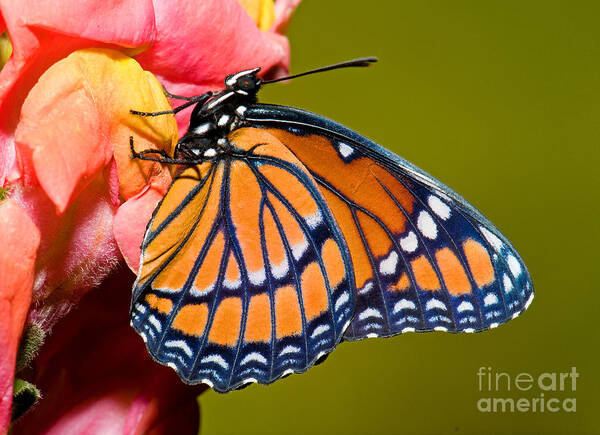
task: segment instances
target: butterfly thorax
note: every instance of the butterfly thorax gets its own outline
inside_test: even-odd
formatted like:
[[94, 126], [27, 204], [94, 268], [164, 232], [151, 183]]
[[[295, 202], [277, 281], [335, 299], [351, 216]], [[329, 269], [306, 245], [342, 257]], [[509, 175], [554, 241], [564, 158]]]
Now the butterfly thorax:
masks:
[[256, 94], [260, 88], [261, 82], [256, 75], [260, 68], [257, 68], [236, 73], [225, 78], [225, 89], [217, 92], [211, 92], [204, 94], [204, 98], [200, 99], [193, 109], [188, 130], [178, 143], [175, 154], [179, 158], [190, 159], [190, 163], [196, 163], [200, 160], [211, 159], [232, 152], [232, 145], [226, 138], [232, 131], [242, 126], [244, 121], [244, 115], [249, 106], [257, 102]]

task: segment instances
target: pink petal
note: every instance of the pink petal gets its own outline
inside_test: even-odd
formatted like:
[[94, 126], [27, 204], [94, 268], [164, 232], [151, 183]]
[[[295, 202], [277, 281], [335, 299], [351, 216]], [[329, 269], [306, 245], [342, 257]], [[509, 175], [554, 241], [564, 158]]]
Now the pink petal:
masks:
[[201, 2], [187, 2], [165, 1], [156, 5], [157, 38], [150, 48], [136, 57], [145, 69], [151, 70], [156, 75], [173, 83], [187, 83], [206, 86], [221, 86], [226, 75], [244, 68], [259, 66], [265, 71], [278, 64], [287, 64], [288, 54], [281, 45], [270, 40], [264, 33], [260, 31], [241, 5], [235, 0], [205, 0]]
[[[83, 2], [76, 0], [63, 0], [59, 3], [30, 0], [1, 0], [0, 5], [1, 11], [16, 49], [39, 45], [39, 41], [34, 41], [33, 35], [40, 31], [68, 35], [76, 38], [109, 43], [127, 47], [135, 47], [149, 43], [154, 35], [154, 13], [152, 1], [146, 0], [92, 0]], [[17, 32], [29, 32], [29, 38]]]
[[10, 174], [12, 179], [19, 176], [15, 163], [15, 155], [12, 139], [12, 135], [17, 123], [21, 106], [25, 98], [40, 76], [47, 68], [76, 49], [92, 46], [138, 47], [150, 44], [155, 34], [153, 6], [151, 0], [112, 0], [108, 1], [92, 0], [83, 2], [76, 0], [65, 0], [58, 3], [29, 0], [0, 0], [0, 10], [13, 44], [13, 54], [0, 73], [0, 185], [4, 184], [5, 177]]
[[0, 251], [0, 320], [0, 395], [0, 433], [7, 431], [11, 415], [12, 393], [16, 355], [19, 342], [27, 312], [30, 304], [34, 272], [34, 265], [40, 238], [39, 230], [19, 205], [14, 201], [10, 199], [0, 203], [0, 246], [4, 247]]
[[280, 33], [284, 33], [287, 29], [287, 25], [293, 13], [299, 4], [300, 4], [301, 0], [276, 0], [274, 5], [275, 11], [275, 21], [270, 30]]
[[33, 168], [39, 182], [46, 193], [56, 206], [59, 213], [63, 213], [73, 197], [79, 193], [112, 158], [112, 148], [107, 140], [108, 128], [87, 88], [86, 83], [73, 79], [72, 67], [69, 63], [61, 62], [45, 72], [28, 96], [22, 108], [21, 120], [15, 134], [16, 144], [30, 157]]
[[[153, 72], [171, 93], [183, 95], [195, 95], [222, 87], [226, 75], [248, 68], [260, 66], [263, 74], [282, 68], [287, 68], [289, 64], [289, 47], [285, 38], [273, 38], [271, 34], [260, 31], [243, 7], [235, 0], [204, 0], [200, 2], [181, 2], [172, 0], [159, 2], [155, 5], [156, 13], [157, 38], [150, 48], [135, 57], [144, 68]], [[189, 111], [183, 111], [179, 117], [181, 135], [185, 130]]]
[[57, 326], [34, 363], [32, 379], [27, 379], [39, 387], [44, 397], [42, 401], [14, 426], [14, 434], [31, 433], [61, 434], [66, 433], [105, 434], [174, 433], [198, 434], [199, 415], [195, 397], [205, 388], [184, 385], [172, 370], [153, 361], [148, 355], [143, 342], [129, 325], [129, 301], [134, 275], [124, 268], [109, 277], [100, 287], [86, 295], [77, 310], [73, 311]]
[[100, 282], [118, 263], [121, 258], [112, 233], [112, 223], [116, 208], [112, 203], [106, 183], [101, 177], [97, 177], [78, 196], [65, 213], [58, 215], [53, 203], [40, 189], [35, 187], [15, 188], [11, 197], [25, 209], [29, 217], [40, 230], [41, 237], [36, 266], [36, 277], [33, 292], [34, 305], [29, 315], [30, 320], [34, 320], [45, 330], [51, 329], [54, 324], [67, 313], [85, 292]]
[[136, 272], [139, 270], [140, 248], [147, 224], [151, 217], [154, 210], [164, 195], [167, 187], [158, 183], [154, 183], [138, 195], [130, 199], [120, 206], [114, 219], [113, 226], [113, 231], [120, 250], [127, 264], [132, 271]]

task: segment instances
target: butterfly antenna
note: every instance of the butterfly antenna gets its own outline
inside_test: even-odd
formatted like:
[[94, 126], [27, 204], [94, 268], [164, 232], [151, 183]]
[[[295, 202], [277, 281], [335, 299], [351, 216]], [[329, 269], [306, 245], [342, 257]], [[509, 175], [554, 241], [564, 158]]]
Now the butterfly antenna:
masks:
[[379, 60], [375, 57], [367, 57], [363, 58], [360, 58], [347, 61], [312, 70], [298, 74], [266, 81], [262, 81], [262, 84], [268, 84], [288, 80], [306, 75], [328, 71], [341, 68], [352, 67], [366, 67], [373, 63]]

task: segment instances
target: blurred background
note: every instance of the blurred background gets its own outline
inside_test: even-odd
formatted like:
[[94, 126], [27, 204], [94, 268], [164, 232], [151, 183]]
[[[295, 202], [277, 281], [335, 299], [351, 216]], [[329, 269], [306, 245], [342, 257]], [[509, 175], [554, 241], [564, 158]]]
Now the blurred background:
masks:
[[[370, 68], [330, 72], [264, 88], [260, 101], [301, 107], [338, 121], [396, 152], [449, 185], [485, 214], [512, 242], [528, 265], [537, 294], [531, 308], [519, 318], [491, 331], [477, 334], [453, 335], [441, 333], [411, 334], [340, 345], [324, 364], [266, 387], [254, 385], [222, 396], [212, 391], [201, 395], [202, 434], [536, 434], [600, 434], [597, 412], [600, 404], [599, 314], [600, 292], [597, 277], [599, 256], [600, 70], [599, 1], [404, 1], [304, 0], [288, 28], [292, 49], [292, 73], [360, 56], [378, 55], [380, 62]], [[579, 372], [575, 391], [545, 392], [545, 398], [576, 398], [576, 412], [479, 412], [476, 405], [482, 397], [537, 398], [543, 390], [486, 392], [479, 391], [477, 372], [482, 366], [514, 377], [523, 371], [535, 377], [545, 372]]]

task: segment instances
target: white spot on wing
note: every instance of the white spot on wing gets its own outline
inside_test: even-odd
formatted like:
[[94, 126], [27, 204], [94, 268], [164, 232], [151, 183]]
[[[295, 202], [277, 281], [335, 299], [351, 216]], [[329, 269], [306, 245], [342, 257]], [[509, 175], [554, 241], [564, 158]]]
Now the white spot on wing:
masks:
[[421, 211], [418, 217], [417, 221], [417, 225], [421, 233], [426, 237], [433, 240], [437, 237], [437, 226], [434, 221], [430, 214], [425, 211]]
[[292, 253], [295, 259], [298, 260], [300, 259], [309, 246], [305, 238], [303, 241], [297, 244], [292, 247]]
[[271, 265], [271, 272], [274, 277], [278, 279], [285, 277], [289, 269], [288, 264], [287, 258], [284, 258], [282, 262], [280, 264], [276, 265]]
[[368, 282], [363, 288], [358, 291], [358, 294], [365, 294], [369, 292], [373, 287], [373, 283], [372, 282]]
[[504, 274], [503, 277], [503, 284], [505, 293], [510, 293], [513, 289], [514, 288], [512, 282], [510, 278], [507, 274]]
[[199, 362], [204, 363], [214, 363], [220, 366], [226, 370], [230, 367], [223, 357], [217, 354], [212, 354], [205, 357]]
[[335, 309], [335, 311], [339, 310], [339, 308], [349, 301], [349, 296], [348, 292], [345, 292], [340, 295], [340, 296], [336, 301], [334, 309]]
[[492, 233], [486, 228], [482, 226], [480, 226], [482, 233], [486, 239], [495, 250], [499, 252], [503, 245], [503, 243], [497, 236]]
[[310, 338], [313, 339], [321, 335], [331, 329], [330, 328], [328, 325], [319, 325], [313, 332]]
[[447, 309], [445, 304], [441, 301], [437, 299], [433, 298], [429, 300], [428, 300], [426, 304], [425, 308], [427, 311], [435, 309], [440, 309], [445, 311]]
[[188, 357], [192, 357], [192, 351], [191, 349], [184, 340], [170, 340], [172, 341], [167, 341], [163, 344], [167, 347], [173, 347], [181, 349]]
[[473, 306], [470, 302], [466, 301], [462, 301], [458, 306], [457, 309], [458, 312], [470, 311], [474, 311], [474, 307]]
[[361, 312], [359, 316], [359, 320], [364, 320], [368, 318], [382, 318], [382, 317], [381, 313], [377, 310], [373, 308], [368, 308]]
[[484, 298], [484, 304], [485, 306], [489, 306], [494, 305], [498, 303], [498, 297], [493, 293], [488, 293]]
[[387, 258], [381, 261], [379, 269], [380, 273], [384, 275], [392, 275], [395, 273], [398, 261], [398, 255], [396, 251], [391, 251]]
[[223, 282], [223, 286], [230, 290], [238, 288], [241, 284], [241, 280], [240, 279], [233, 281], [227, 280], [229, 279], [224, 279]]
[[322, 220], [322, 215], [320, 210], [318, 209], [314, 214], [309, 216], [305, 218], [305, 220], [308, 226], [312, 229], [316, 228]]
[[135, 308], [139, 313], [144, 314], [146, 311], [146, 307], [139, 303], [136, 303], [135, 306]]
[[249, 275], [249, 280], [252, 284], [256, 285], [260, 285], [265, 282], [266, 278], [264, 267], [259, 270], [254, 272], [249, 272], [248, 277]]
[[210, 293], [214, 288], [214, 284], [211, 284], [211, 285], [204, 289], [197, 289], [196, 287], [192, 286], [190, 290], [190, 294], [194, 296], [199, 297], [204, 296]]
[[519, 262], [513, 255], [509, 255], [507, 259], [508, 264], [511, 272], [514, 277], [518, 277], [522, 272], [522, 270], [521, 266]]
[[405, 237], [400, 239], [400, 245], [403, 250], [408, 253], [412, 253], [413, 252], [417, 249], [418, 245], [418, 240], [416, 234], [412, 231], [410, 231]]
[[152, 326], [154, 326], [157, 332], [161, 332], [162, 328], [162, 326], [160, 322], [154, 315], [150, 315], [148, 318], [148, 320]]
[[298, 347], [290, 345], [286, 346], [286, 348], [285, 346], [279, 354], [280, 357], [288, 354], [301, 352], [299, 351], [302, 350]]
[[342, 156], [345, 158], [349, 157], [354, 151], [354, 149], [348, 145], [342, 142], [340, 142], [339, 145], [339, 150]]
[[412, 310], [416, 309], [416, 305], [411, 301], [406, 299], [402, 299], [394, 305], [393, 312], [395, 314], [403, 310]]
[[533, 292], [529, 297], [526, 303], [525, 304], [524, 308], [525, 310], [529, 307], [533, 300], [534, 296]]
[[240, 365], [244, 365], [249, 363], [252, 362], [257, 362], [261, 364], [266, 365], [268, 362], [266, 358], [261, 354], [257, 352], [252, 352], [250, 353], [244, 357], [240, 363]]
[[436, 196], [430, 195], [428, 199], [428, 204], [437, 216], [438, 215], [441, 219], [445, 220], [449, 218], [451, 214], [451, 208], [443, 202]]

